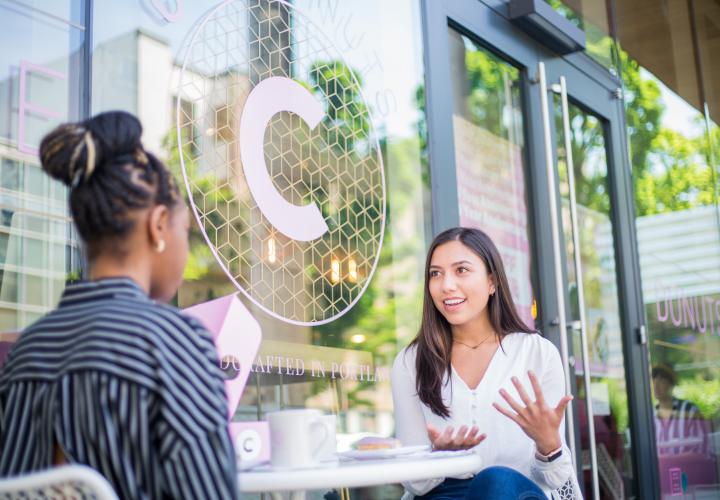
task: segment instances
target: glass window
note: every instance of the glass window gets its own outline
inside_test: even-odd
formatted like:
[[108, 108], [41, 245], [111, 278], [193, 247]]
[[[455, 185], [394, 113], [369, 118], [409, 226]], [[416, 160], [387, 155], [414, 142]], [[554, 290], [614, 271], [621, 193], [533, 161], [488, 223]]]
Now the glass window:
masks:
[[21, 172], [20, 163], [9, 158], [2, 158], [2, 161], [0, 165], [0, 184], [3, 188], [16, 191], [20, 188], [21, 182]]
[[[560, 100], [558, 96], [555, 100], [559, 180], [566, 251], [566, 270], [568, 279], [569, 313], [573, 322], [569, 331], [573, 355], [576, 360], [573, 367], [577, 397], [575, 406], [580, 424], [580, 441], [583, 455], [585, 498], [592, 498], [592, 481], [590, 467], [590, 424], [587, 408], [588, 392], [592, 398], [593, 424], [600, 491], [607, 491], [607, 498], [631, 498], [635, 496], [632, 474], [634, 454], [630, 437], [629, 409], [615, 253], [615, 234], [613, 227], [604, 124], [600, 119], [572, 103], [568, 105], [571, 150], [574, 168], [572, 178], [576, 204], [576, 222], [578, 248], [574, 246], [571, 212], [570, 178]], [[583, 320], [588, 346], [588, 360], [583, 359], [582, 338]]]
[[[6, 270], [2, 273], [3, 280], [0, 286], [0, 302], [12, 304], [17, 303], [19, 298], [18, 287], [18, 273]], [[17, 319], [10, 316], [6, 316], [6, 323], [10, 327], [4, 330], [4, 332], [8, 330], [13, 331], [17, 328]]]
[[557, 12], [576, 26], [584, 31], [586, 36], [586, 53], [602, 65], [612, 71], [616, 71], [615, 42], [611, 35], [609, 12], [613, 8], [610, 0], [545, 0]]
[[23, 247], [24, 253], [25, 265], [32, 268], [41, 269], [47, 259], [46, 255], [50, 254], [49, 253], [42, 241], [32, 238], [25, 238]]
[[49, 18], [55, 17], [58, 20], [63, 20], [67, 22], [71, 22], [79, 27], [81, 23], [77, 18], [77, 11], [82, 4], [73, 0], [21, 0], [27, 7], [27, 12], [39, 17], [42, 16]]
[[25, 165], [25, 193], [32, 194], [38, 196], [47, 196], [49, 193], [48, 184], [52, 181], [43, 171], [39, 165], [28, 164]]
[[24, 278], [24, 285], [21, 293], [24, 295], [24, 300], [27, 304], [39, 306], [47, 306], [47, 298], [48, 286], [47, 279], [41, 276], [27, 274]]
[[[710, 116], [716, 123], [720, 114], [720, 66], [715, 57], [718, 46], [718, 31], [720, 27], [720, 11], [714, 2], [698, 2], [694, 1], [688, 5], [693, 8], [690, 13], [691, 19], [691, 26], [695, 55], [699, 71], [698, 72], [702, 77], [702, 89]], [[716, 157], [715, 161], [717, 165], [717, 148], [720, 144], [717, 140], [717, 127], [715, 123], [711, 123], [711, 129], [712, 137], [715, 138]]]
[[508, 280], [518, 312], [529, 327], [534, 325], [533, 305], [534, 299], [531, 283], [531, 257], [525, 185], [523, 145], [523, 127], [520, 88], [520, 71], [458, 32], [449, 27], [450, 58], [454, 92], [453, 120], [460, 220], [460, 225], [480, 228], [490, 236], [498, 247], [505, 265]]
[[[267, 411], [283, 407], [314, 407], [338, 414], [341, 447], [363, 432], [390, 434], [394, 431], [388, 371], [396, 353], [416, 334], [421, 312], [424, 255], [429, 232], [425, 138], [420, 131], [423, 74], [419, 6], [415, 0], [354, 2], [232, 2], [208, 21], [191, 46], [188, 41], [208, 8], [205, 4], [185, 1], [183, 14], [169, 20], [154, 8], [129, 7], [109, 0], [97, 0], [94, 11], [92, 112], [121, 108], [137, 114], [143, 123], [145, 147], [161, 155], [180, 177], [183, 159], [199, 219], [191, 230], [191, 255], [177, 304], [186, 307], [239, 292], [233, 281], [246, 293], [239, 296], [263, 328], [263, 340], [236, 418], [255, 421]], [[286, 202], [300, 206], [314, 203], [329, 229], [323, 236], [302, 241], [279, 230], [282, 220], [270, 221], [249, 190], [239, 133], [240, 123], [251, 94], [271, 76], [295, 82], [292, 92], [306, 93], [321, 105], [319, 121], [311, 127], [296, 113], [274, 112], [264, 132], [262, 154], [272, 185]], [[383, 176], [386, 212], [383, 217]], [[182, 131], [178, 150], [177, 125]]]
[[[77, 119], [80, 113], [82, 70], [80, 54], [84, 37], [82, 18], [85, 3], [81, 0], [38, 1], [1, 2], [0, 59], [0, 227], [2, 238], [0, 242], [0, 301], [2, 305], [0, 324], [0, 340], [10, 338], [8, 334], [22, 329], [54, 306], [66, 274], [71, 271], [71, 260], [59, 262], [54, 256], [48, 241], [48, 220], [69, 228], [64, 190], [55, 188], [57, 184], [42, 172], [36, 155], [40, 140], [51, 128], [64, 121]], [[63, 237], [63, 243], [75, 249], [76, 243], [67, 232]], [[61, 277], [61, 282], [55, 285], [44, 276], [52, 274]], [[0, 366], [5, 358], [2, 350]]]
[[712, 496], [718, 494], [718, 430], [720, 426], [720, 307], [720, 229], [718, 225], [717, 180], [711, 166], [712, 154], [703, 116], [696, 107], [672, 90], [666, 83], [631, 59], [626, 66], [626, 110], [635, 189], [636, 225], [649, 345], [656, 439], [661, 490], [664, 496], [694, 492]]
[[718, 217], [717, 130], [706, 111], [715, 107], [716, 85], [711, 75], [717, 68], [712, 59], [718, 14], [711, 2], [669, 2], [659, 9], [646, 2], [616, 1], [626, 117], [635, 200], [636, 226], [649, 346], [658, 466], [662, 496], [689, 495], [713, 497], [719, 495], [718, 432], [720, 421], [720, 340], [715, 329], [720, 320], [716, 303], [720, 298], [720, 226]]

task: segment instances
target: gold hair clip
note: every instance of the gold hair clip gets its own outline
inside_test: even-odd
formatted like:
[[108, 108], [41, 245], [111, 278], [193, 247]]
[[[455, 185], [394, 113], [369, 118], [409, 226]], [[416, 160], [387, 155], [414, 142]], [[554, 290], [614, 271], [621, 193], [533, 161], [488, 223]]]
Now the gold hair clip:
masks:
[[147, 155], [143, 149], [138, 147], [135, 151], [135, 153], [134, 157], [136, 161], [142, 165], [146, 165], [149, 163], [149, 159]]
[[[72, 178], [72, 187], [79, 185], [81, 171], [76, 166], [77, 160], [82, 150], [83, 144], [84, 146], [84, 141], [79, 141], [74, 148], [70, 159], [68, 168], [71, 174]], [[78, 127], [77, 129], [78, 133], [82, 133], [82, 128]]]
[[96, 152], [94, 142], [92, 139], [91, 132], [87, 130], [84, 135], [84, 141], [86, 145], [87, 149], [87, 160], [85, 172], [85, 180], [87, 180], [92, 174], [95, 168], [95, 160]]
[[[95, 161], [96, 151], [94, 142], [90, 131], [80, 128], [79, 129], [80, 134], [84, 130], [83, 140], [77, 143], [70, 160], [70, 169], [72, 176], [71, 188], [76, 188], [84, 177], [85, 182], [92, 174], [95, 168]], [[87, 158], [84, 173], [82, 169], [76, 169], [75, 165], [79, 156], [83, 146], [87, 149]]]

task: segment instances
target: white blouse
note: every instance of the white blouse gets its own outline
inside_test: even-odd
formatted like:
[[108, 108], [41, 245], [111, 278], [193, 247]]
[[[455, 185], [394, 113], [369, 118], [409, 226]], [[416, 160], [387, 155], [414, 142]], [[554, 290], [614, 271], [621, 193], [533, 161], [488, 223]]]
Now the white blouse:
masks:
[[[534, 394], [527, 373], [531, 369], [539, 378], [546, 403], [554, 408], [565, 394], [565, 379], [560, 356], [555, 346], [539, 334], [514, 333], [506, 336], [492, 358], [482, 379], [475, 389], [470, 389], [453, 368], [449, 381], [442, 386], [442, 398], [452, 414], [446, 419], [435, 414], [419, 398], [416, 391], [415, 347], [404, 348], [396, 357], [391, 374], [397, 437], [405, 446], [430, 444], [426, 429], [428, 422], [441, 431], [450, 425], [457, 429], [462, 425], [475, 425], [488, 437], [474, 449], [482, 458], [484, 466], [506, 466], [514, 469], [537, 483], [550, 498], [581, 498], [569, 450], [565, 442], [565, 426], [563, 418], [560, 430], [564, 453], [553, 462], [542, 462], [535, 457], [535, 444], [518, 425], [492, 407], [493, 401], [510, 408], [498, 391], [504, 387], [518, 402], [522, 404], [510, 377], [517, 376], [530, 396]], [[406, 491], [404, 499], [427, 493], [442, 482], [444, 478], [404, 483]]]

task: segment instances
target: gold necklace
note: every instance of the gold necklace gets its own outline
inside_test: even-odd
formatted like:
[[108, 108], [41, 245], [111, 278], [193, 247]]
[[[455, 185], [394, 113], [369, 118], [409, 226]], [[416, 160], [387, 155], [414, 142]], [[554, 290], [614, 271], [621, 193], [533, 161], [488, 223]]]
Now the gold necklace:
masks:
[[469, 348], [473, 350], [477, 349], [485, 342], [490, 338], [495, 336], [491, 334], [484, 339], [479, 343], [474, 346], [471, 345], [463, 342], [453, 338], [453, 342], [456, 342]]

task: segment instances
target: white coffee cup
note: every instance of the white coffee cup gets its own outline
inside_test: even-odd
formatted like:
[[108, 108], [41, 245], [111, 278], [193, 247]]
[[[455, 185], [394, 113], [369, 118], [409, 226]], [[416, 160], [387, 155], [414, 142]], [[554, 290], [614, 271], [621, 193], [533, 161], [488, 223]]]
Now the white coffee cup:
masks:
[[298, 409], [294, 410], [285, 410], [268, 413], [267, 417], [269, 422], [271, 438], [271, 462], [273, 467], [281, 468], [310, 467], [318, 465], [322, 458], [323, 453], [328, 447], [327, 443], [335, 433], [331, 433], [328, 424], [323, 419], [323, 415], [319, 410], [307, 409]]

